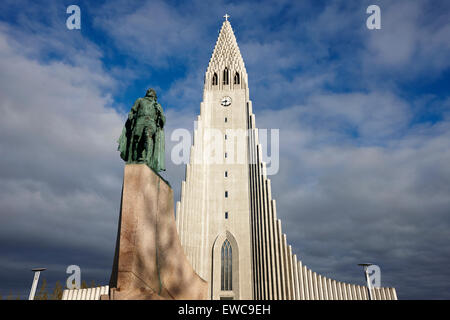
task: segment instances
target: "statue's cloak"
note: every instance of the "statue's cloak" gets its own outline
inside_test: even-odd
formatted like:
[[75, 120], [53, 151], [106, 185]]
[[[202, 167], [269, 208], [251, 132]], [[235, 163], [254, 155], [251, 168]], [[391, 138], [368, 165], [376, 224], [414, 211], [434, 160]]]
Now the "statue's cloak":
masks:
[[130, 140], [131, 136], [131, 123], [129, 119], [128, 118], [124, 126], [121, 135], [118, 141], [119, 145], [118, 146], [118, 151], [120, 151], [120, 155], [123, 160], [127, 162], [129, 161], [129, 159], [128, 152], [129, 154], [128, 141]]
[[164, 130], [159, 127], [158, 126], [155, 136], [154, 152], [152, 153], [156, 156], [152, 157], [154, 162], [152, 168], [157, 172], [161, 171], [165, 171], [165, 139]]

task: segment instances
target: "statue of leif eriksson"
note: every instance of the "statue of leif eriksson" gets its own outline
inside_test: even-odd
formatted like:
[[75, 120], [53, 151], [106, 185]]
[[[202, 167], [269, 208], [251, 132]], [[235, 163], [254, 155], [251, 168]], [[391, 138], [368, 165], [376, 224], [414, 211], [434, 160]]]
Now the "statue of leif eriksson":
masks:
[[163, 128], [165, 123], [165, 118], [162, 107], [157, 101], [156, 91], [152, 88], [148, 89], [144, 98], [137, 99], [130, 111], [121, 135], [118, 141], [119, 145], [118, 150], [122, 159], [127, 163], [144, 163], [157, 173], [165, 170], [165, 141]]

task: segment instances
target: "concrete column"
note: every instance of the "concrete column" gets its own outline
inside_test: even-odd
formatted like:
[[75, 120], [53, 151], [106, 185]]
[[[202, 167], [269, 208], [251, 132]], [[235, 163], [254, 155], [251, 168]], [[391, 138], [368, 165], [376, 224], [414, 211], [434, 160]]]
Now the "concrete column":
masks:
[[333, 280], [333, 287], [335, 291], [336, 299], [337, 300], [342, 300], [342, 296], [341, 294], [339, 282], [335, 280]]
[[82, 289], [81, 292], [81, 300], [85, 300], [86, 298], [87, 290], [86, 289]]
[[332, 279], [328, 278], [327, 281], [327, 288], [328, 296], [328, 300], [333, 300], [335, 299], [334, 296], [332, 284]]
[[347, 283], [346, 285], [347, 289], [348, 300], [353, 300], [352, 287], [352, 285]]
[[[193, 266], [195, 271], [199, 272], [200, 268], [199, 261], [199, 254], [200, 244], [201, 230], [200, 233], [193, 233]], [[193, 212], [202, 212], [198, 210], [198, 206], [199, 202], [195, 200], [200, 189], [198, 186], [198, 181], [194, 181], [194, 185], [193, 192], [192, 191], [194, 201], [193, 202]], [[201, 215], [197, 214], [195, 215], [194, 216], [193, 223], [195, 223], [198, 225], [203, 225], [203, 221], [201, 221]], [[191, 167], [192, 175], [193, 176], [197, 176], [195, 173], [197, 167], [198, 166], [194, 165]]]
[[299, 273], [297, 261], [297, 257], [298, 256], [294, 255], [292, 257], [292, 262], [294, 277], [294, 299], [296, 300], [300, 300], [300, 292], [299, 277]]
[[332, 280], [333, 279], [329, 278], [327, 280], [327, 286], [328, 298], [329, 300], [333, 300], [335, 299], [334, 296], [332, 284]]
[[378, 299], [380, 300], [384, 300], [383, 297], [382, 292], [382, 288], [375, 288], [378, 290], [376, 290], [378, 295]]
[[328, 280], [327, 278], [323, 276], [322, 279], [322, 283], [323, 299], [326, 300], [330, 300], [328, 296], [328, 290], [327, 286], [328, 284]]
[[337, 300], [343, 300], [342, 290], [341, 289], [340, 282], [335, 280], [334, 279], [335, 283], [336, 291]]
[[303, 283], [304, 299], [306, 300], [310, 300], [309, 291], [309, 276], [307, 267], [303, 265], [302, 268]]
[[[256, 188], [257, 188], [256, 183], [254, 176], [253, 177], [253, 202], [254, 206], [253, 209], [254, 239], [255, 239], [253, 244], [255, 255], [254, 253], [255, 278], [256, 284], [255, 282], [256, 299], [261, 299], [262, 291], [262, 286], [261, 263], [260, 240], [259, 234], [259, 230], [258, 221], [259, 221], [257, 205], [255, 200]], [[256, 174], [256, 170], [255, 165], [251, 165], [253, 171], [254, 169], [254, 174]]]
[[298, 273], [299, 289], [299, 300], [305, 300], [304, 283], [303, 269], [302, 262], [299, 260], [297, 264]]
[[262, 196], [262, 210], [264, 225], [263, 243], [265, 248], [265, 271], [267, 284], [266, 287], [266, 294], [265, 299], [272, 300], [273, 295], [272, 294], [272, 271], [271, 273], [272, 262], [270, 254], [270, 225], [269, 221], [267, 203], [268, 203], [267, 194], [266, 182], [265, 175], [265, 165], [266, 164], [262, 163], [263, 167], [263, 176], [261, 176]]
[[[199, 268], [199, 235], [201, 238], [201, 232], [199, 233], [193, 233], [192, 235], [193, 257], [192, 267], [198, 272]], [[198, 201], [195, 201], [197, 195], [199, 190], [198, 185], [198, 181], [193, 181], [194, 188], [192, 189], [193, 203], [193, 212], [202, 212], [198, 210]], [[203, 221], [201, 221], [201, 215], [197, 214], [196, 213], [193, 217], [193, 223], [203, 226]], [[192, 165], [191, 168], [191, 172], [192, 172], [191, 176], [197, 176], [195, 173], [197, 165]]]
[[387, 300], [386, 297], [385, 293], [384, 288], [380, 287], [382, 288], [379, 288], [379, 291], [381, 300]]
[[[193, 211], [193, 203], [192, 199], [194, 179], [190, 178], [192, 177], [192, 166], [188, 164], [187, 168], [188, 174], [187, 180], [190, 181], [188, 185], [188, 197], [189, 201], [188, 202], [187, 211], [189, 214], [187, 218], [188, 218], [189, 229], [191, 229], [192, 222], [195, 218], [192, 213]], [[192, 266], [194, 261], [193, 250], [193, 237], [194, 235], [190, 232], [188, 232], [188, 249], [189, 254], [188, 258], [191, 264]]]
[[180, 203], [178, 200], [176, 203], [175, 215], [176, 213], [176, 226], [178, 234], [180, 235]]
[[254, 182], [255, 190], [254, 188], [255, 208], [255, 214], [256, 220], [255, 222], [257, 230], [257, 237], [258, 257], [257, 255], [258, 263], [258, 275], [259, 279], [258, 283], [259, 289], [258, 295], [258, 299], [264, 299], [264, 288], [263, 265], [263, 259], [262, 236], [262, 224], [260, 208], [259, 181], [259, 177], [260, 173], [257, 153], [258, 130], [254, 129], [254, 158]]
[[378, 288], [374, 288], [372, 289], [374, 294], [375, 300], [381, 300], [381, 296], [380, 295], [379, 290]]
[[309, 269], [309, 273], [310, 289], [310, 300], [316, 300], [315, 296], [314, 279], [314, 274], [311, 269]]
[[323, 287], [323, 277], [321, 275], [317, 274], [318, 291], [319, 294], [318, 295], [319, 300], [324, 300]]
[[368, 299], [367, 296], [367, 289], [366, 287], [362, 285], [363, 286], [360, 286], [361, 299], [363, 300], [367, 300]]
[[266, 238], [267, 234], [267, 223], [264, 208], [264, 198], [262, 166], [262, 158], [261, 147], [259, 143], [257, 144], [258, 170], [258, 176], [256, 177], [258, 182], [258, 191], [259, 199], [258, 203], [260, 215], [261, 231], [261, 236], [260, 240], [261, 244], [262, 271], [263, 281], [263, 290], [262, 299], [268, 299], [269, 285], [268, 273], [267, 240]]
[[361, 291], [361, 287], [360, 285], [356, 285], [356, 296], [357, 298], [355, 299], [359, 300], [362, 300]]
[[347, 284], [349, 299], [350, 300], [355, 300], [355, 297], [353, 295], [353, 285], [351, 284]]
[[189, 221], [190, 215], [189, 207], [191, 198], [190, 195], [190, 189], [191, 179], [189, 179], [189, 164], [187, 164], [186, 167], [186, 175], [185, 179], [186, 183], [186, 194], [185, 199], [186, 197], [185, 206], [185, 226], [186, 230], [185, 235], [185, 249], [186, 255], [189, 261], [191, 262], [190, 253], [190, 233], [186, 231], [189, 230], [190, 226], [190, 219]]
[[385, 295], [387, 300], [391, 300], [392, 299], [391, 297], [389, 288], [384, 288]]
[[308, 269], [308, 275], [309, 293], [309, 299], [311, 300], [315, 300], [315, 295], [313, 282], [314, 282], [313, 278], [313, 274], [311, 269]]
[[261, 146], [262, 145], [258, 144], [259, 157], [261, 166], [261, 170], [262, 174], [260, 179], [261, 187], [261, 191], [262, 195], [261, 198], [262, 204], [261, 202], [262, 215], [264, 224], [263, 229], [264, 230], [263, 235], [264, 259], [264, 271], [266, 282], [266, 293], [265, 298], [270, 300], [271, 294], [271, 284], [272, 286], [270, 267], [270, 258], [269, 239], [268, 237], [269, 233], [268, 218], [266, 205], [266, 197], [265, 168], [265, 164], [262, 160], [262, 155]]
[[366, 286], [362, 286], [362, 291], [361, 289], [363, 300], [369, 300], [369, 298], [367, 288]]
[[350, 289], [349, 284], [345, 283], [343, 283], [343, 286], [346, 297], [346, 300], [352, 300], [351, 293]]
[[314, 294], [314, 298], [315, 300], [319, 300], [321, 298], [319, 297], [318, 284], [317, 273], [315, 272], [313, 272], [313, 280]]
[[340, 282], [341, 289], [342, 295], [343, 300], [348, 300], [347, 292], [346, 288], [346, 284], [342, 282]]
[[102, 293], [102, 288], [104, 287], [96, 287], [94, 291], [94, 289], [92, 289], [93, 293], [93, 296], [95, 300], [100, 300], [100, 296]]
[[291, 245], [287, 245], [287, 241], [286, 240], [287, 250], [287, 256], [289, 263], [288, 265], [289, 269], [289, 276], [290, 292], [291, 300], [295, 300], [295, 288], [294, 271], [294, 267], [292, 257], [293, 257], [292, 253], [292, 249]]
[[[180, 203], [180, 240], [182, 244], [185, 254], [186, 255], [187, 255], [186, 248], [186, 244], [185, 219], [185, 205], [181, 204], [185, 202]], [[182, 180], [181, 193], [181, 201], [183, 201], [184, 198], [186, 194], [186, 182]]]
[[273, 224], [274, 224], [271, 199], [271, 184], [269, 179], [266, 179], [266, 195], [267, 201], [266, 201], [268, 225], [269, 233], [268, 231], [269, 244], [270, 266], [271, 291], [271, 299], [276, 299], [277, 295], [277, 283], [275, 265], [274, 239]]
[[292, 299], [291, 292], [291, 274], [289, 266], [288, 250], [287, 243], [286, 235], [282, 233], [283, 240], [283, 244], [284, 262], [285, 272], [286, 276], [285, 280], [286, 284], [286, 296], [287, 301]]
[[396, 292], [396, 289], [394, 288], [390, 288], [391, 292], [391, 298], [394, 300], [398, 300]]
[[278, 301], [283, 299], [282, 284], [282, 278], [280, 258], [279, 242], [278, 229], [276, 209], [276, 204], [275, 200], [272, 200], [273, 223], [274, 251], [275, 264], [276, 280], [276, 287], [277, 297]]
[[[90, 288], [87, 296], [86, 299], [89, 300], [94, 300], [95, 298], [95, 292], [94, 288]], [[108, 294], [108, 290], [105, 290], [105, 293], [100, 293], [103, 294]], [[106, 289], [106, 286], [105, 287]]]
[[348, 284], [349, 290], [351, 296], [351, 300], [356, 300], [356, 295], [355, 295], [356, 293], [354, 289], [354, 285], [352, 284]]
[[356, 285], [353, 284], [351, 285], [352, 289], [352, 299], [355, 300], [359, 300], [357, 294], [357, 290]]
[[333, 279], [332, 282], [332, 287], [334, 300], [340, 300], [340, 298], [338, 292], [336, 281], [336, 280]]
[[284, 300], [288, 300], [287, 295], [286, 278], [285, 265], [284, 260], [283, 239], [281, 227], [281, 222], [278, 218], [277, 221], [277, 234], [279, 246], [278, 248], [280, 260], [280, 267], [281, 277], [282, 299]]
[[[202, 213], [200, 222], [202, 225], [201, 232], [201, 236], [198, 240], [198, 246], [199, 244], [198, 253], [198, 262], [199, 266], [198, 270], [199, 275], [203, 278], [206, 278], [208, 273], [207, 270], [209, 267], [207, 261], [208, 261], [209, 251], [207, 247], [209, 243], [209, 220], [208, 222], [209, 215], [205, 209], [204, 211], [204, 205], [205, 205], [203, 201], [197, 201], [197, 210]], [[197, 192], [199, 197], [203, 197], [206, 193], [205, 183], [206, 179], [201, 179], [198, 182], [199, 186]], [[202, 166], [196, 165], [196, 170], [199, 176], [204, 174], [206, 172]]]
[[252, 231], [253, 241], [252, 245], [253, 249], [253, 258], [254, 280], [254, 299], [256, 300], [260, 299], [260, 295], [259, 260], [259, 249], [258, 245], [259, 237], [257, 223], [257, 213], [255, 197], [256, 193], [255, 191], [256, 187], [255, 174], [256, 176], [255, 159], [255, 142], [254, 144], [255, 136], [255, 131], [252, 124], [253, 115], [250, 115], [249, 120], [249, 125], [251, 129], [249, 132], [249, 154], [250, 162], [249, 166], [250, 176], [250, 185], [251, 197], [250, 201], [251, 213]]
[[262, 215], [261, 201], [261, 186], [260, 182], [261, 176], [261, 171], [259, 154], [258, 141], [258, 131], [259, 130], [255, 129], [255, 178], [254, 176], [255, 181], [256, 209], [257, 223], [256, 223], [258, 230], [258, 239], [259, 257], [258, 255], [259, 263], [259, 267], [260, 299], [266, 299], [266, 280], [264, 262], [265, 250], [263, 241], [264, 237], [264, 223]]

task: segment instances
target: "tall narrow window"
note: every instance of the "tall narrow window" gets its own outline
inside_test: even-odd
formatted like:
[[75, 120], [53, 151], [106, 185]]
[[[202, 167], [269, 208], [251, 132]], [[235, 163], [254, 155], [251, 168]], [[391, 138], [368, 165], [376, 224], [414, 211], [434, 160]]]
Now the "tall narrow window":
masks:
[[225, 177], [228, 177], [228, 171], [225, 171], [225, 175], [224, 173]]
[[228, 120], [226, 116], [224, 119], [225, 124], [226, 122], [227, 124], [227, 120]]
[[212, 80], [212, 85], [217, 85], [218, 83], [218, 78], [217, 73], [214, 73]]
[[228, 191], [225, 191], [225, 198], [228, 198]]
[[227, 240], [225, 240], [222, 246], [221, 251], [221, 290], [226, 291], [232, 290], [232, 250], [230, 242]]
[[227, 67], [226, 67], [223, 72], [223, 83], [224, 85], [228, 85], [229, 83], [229, 72]]
[[234, 78], [234, 84], [240, 84], [240, 77], [238, 72], [236, 72]]

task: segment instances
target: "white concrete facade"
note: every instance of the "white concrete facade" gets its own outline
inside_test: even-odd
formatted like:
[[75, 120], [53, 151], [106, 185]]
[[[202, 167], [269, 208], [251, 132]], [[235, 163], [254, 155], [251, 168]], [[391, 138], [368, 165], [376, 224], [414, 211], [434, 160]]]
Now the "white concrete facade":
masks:
[[109, 287], [107, 284], [106, 286], [102, 286], [98, 287], [82, 289], [65, 289], [62, 296], [61, 300], [100, 300], [101, 295], [108, 295], [109, 293]]
[[[262, 159], [262, 152], [249, 95], [247, 71], [229, 21], [224, 21], [205, 75], [203, 98], [194, 134], [194, 142], [191, 148], [190, 161], [186, 168], [186, 177], [182, 184], [181, 199], [176, 208], [177, 227], [185, 253], [198, 274], [210, 284], [210, 299], [244, 299], [325, 300], [368, 299], [367, 288], [333, 280], [313, 272], [298, 260], [281, 229], [281, 221], [277, 218], [276, 203], [271, 196], [271, 184], [266, 175], [266, 166]], [[396, 299], [395, 288], [382, 288], [373, 295], [381, 299]], [[231, 260], [227, 260], [221, 248], [226, 245], [231, 245]], [[236, 130], [242, 130], [236, 142], [233, 136]], [[211, 136], [211, 129], [215, 130], [216, 135]], [[231, 279], [231, 285], [227, 278], [227, 274]]]

